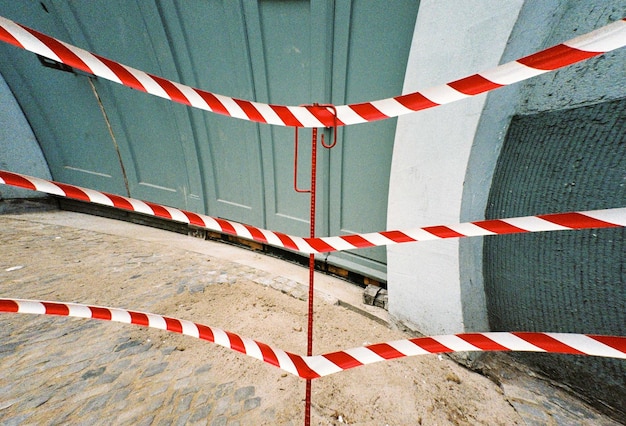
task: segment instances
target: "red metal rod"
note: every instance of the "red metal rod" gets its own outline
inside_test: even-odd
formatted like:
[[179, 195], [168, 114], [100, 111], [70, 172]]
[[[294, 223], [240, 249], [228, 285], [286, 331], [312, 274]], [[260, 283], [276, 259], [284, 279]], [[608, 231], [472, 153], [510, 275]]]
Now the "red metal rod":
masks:
[[[312, 132], [311, 171], [310, 198], [310, 237], [314, 239], [315, 235], [316, 199], [316, 169], [318, 129], [313, 127]], [[314, 254], [309, 254], [309, 282], [308, 305], [307, 351], [307, 356], [312, 356], [313, 352], [313, 326], [314, 314], [313, 310], [314, 306], [314, 278], [315, 258]], [[305, 426], [310, 426], [311, 416], [311, 394], [312, 380], [306, 379], [305, 404]]]
[[[316, 199], [316, 167], [317, 147], [318, 129], [313, 127], [312, 136], [312, 162], [310, 194], [310, 234], [311, 238], [315, 238]], [[311, 254], [309, 258], [309, 308], [308, 312], [309, 316], [308, 321], [308, 330], [307, 353], [308, 357], [312, 355], [313, 337], [313, 305], [314, 261], [314, 254]]]

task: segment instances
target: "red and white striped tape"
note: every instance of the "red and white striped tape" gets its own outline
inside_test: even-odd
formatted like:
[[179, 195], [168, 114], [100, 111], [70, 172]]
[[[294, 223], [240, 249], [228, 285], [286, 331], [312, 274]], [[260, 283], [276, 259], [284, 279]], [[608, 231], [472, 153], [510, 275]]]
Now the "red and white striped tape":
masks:
[[572, 354], [626, 359], [626, 337], [582, 334], [530, 332], [498, 332], [470, 333], [413, 338], [380, 343], [313, 356], [302, 356], [275, 348], [221, 329], [165, 316], [122, 309], [79, 304], [17, 299], [0, 299], [0, 312], [65, 316], [119, 322], [154, 328], [179, 333], [211, 342], [270, 364], [301, 378], [309, 380], [325, 376], [367, 364], [412, 356], [443, 353], [489, 351], [518, 351]]
[[617, 49], [626, 45], [626, 18], [560, 44], [525, 57], [455, 81], [418, 92], [375, 101], [340, 106], [336, 107], [336, 120], [330, 108], [319, 106], [287, 106], [267, 104], [234, 98], [208, 92], [144, 72], [100, 56], [56, 39], [2, 17], [0, 17], [0, 40], [77, 69], [120, 84], [173, 101], [208, 111], [245, 120], [283, 126], [308, 127], [328, 127], [364, 123], [398, 116], [452, 102], [524, 80]]
[[391, 230], [379, 232], [328, 237], [306, 238], [285, 234], [235, 222], [126, 197], [0, 170], [0, 183], [69, 198], [140, 213], [178, 222], [185, 223], [201, 228], [307, 254], [330, 252], [406, 243], [454, 238], [536, 232], [618, 227], [626, 227], [626, 207], [600, 210], [560, 213], [512, 218], [487, 220], [449, 225], [432, 226], [402, 230]]

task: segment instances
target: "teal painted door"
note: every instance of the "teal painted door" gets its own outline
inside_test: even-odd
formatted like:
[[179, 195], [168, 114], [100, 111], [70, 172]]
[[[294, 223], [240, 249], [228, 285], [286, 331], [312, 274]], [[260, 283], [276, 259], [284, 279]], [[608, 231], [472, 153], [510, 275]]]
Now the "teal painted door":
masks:
[[[419, 2], [409, 0], [390, 2], [381, 0], [331, 1], [327, 0], [309, 1], [261, 0], [263, 1], [243, 1], [257, 101], [294, 105], [312, 102], [342, 104], [392, 97], [401, 93]], [[318, 150], [318, 213], [316, 234], [330, 235], [385, 230], [390, 167], [396, 119], [339, 129], [340, 143], [333, 150]], [[293, 190], [293, 129], [260, 126], [260, 133], [263, 159], [266, 223], [267, 227], [301, 235], [308, 235], [308, 197]], [[384, 248], [334, 254], [326, 258], [331, 263], [381, 278], [385, 277], [386, 252]], [[310, 130], [302, 130], [298, 180], [305, 189], [309, 186], [310, 162]]]
[[[198, 165], [188, 111], [186, 107], [109, 82], [96, 80], [95, 86], [112, 129], [113, 136], [120, 149], [131, 195], [136, 198], [154, 200], [168, 205], [196, 210], [201, 207], [202, 190], [198, 178]], [[158, 9], [153, 2], [117, 0], [92, 0], [88, 2], [53, 2], [48, 9], [59, 15], [66, 28], [71, 29], [73, 42], [102, 55], [139, 69], [174, 80], [180, 80], [164, 26]]]
[[[43, 67], [34, 55], [8, 46], [2, 46], [6, 60], [0, 69], [27, 116], [49, 164], [54, 179], [183, 208], [202, 210], [202, 189], [199, 184], [197, 159], [186, 108], [106, 81]], [[14, 2], [5, 0], [0, 3], [0, 11], [4, 16], [69, 42], [140, 69], [178, 79], [168, 55], [167, 40], [155, 7], [147, 2], [103, 1], [77, 2]]]
[[[87, 187], [122, 194], [126, 193], [120, 165], [105, 122], [87, 77], [43, 67], [35, 55], [0, 42], [0, 70], [24, 112], [42, 149], [54, 178], [63, 182], [74, 182]], [[0, 4], [0, 12], [3, 16], [37, 28], [41, 31], [64, 40], [71, 39], [58, 16], [47, 11], [37, 2], [19, 2], [4, 0]]]
[[[386, 1], [378, 0], [333, 1], [329, 0], [225, 0], [139, 1], [121, 0], [16, 2], [0, 0], [1, 15], [144, 71], [224, 95], [278, 104], [349, 103], [395, 96], [400, 93], [419, 2], [411, 0]], [[0, 69], [25, 111], [42, 146], [55, 179], [122, 194], [129, 192], [131, 196], [289, 233], [308, 235], [309, 197], [293, 190], [293, 129], [268, 126], [220, 116], [179, 105], [106, 81], [43, 68], [32, 54], [7, 46], [0, 46], [4, 59]], [[320, 149], [318, 159], [318, 236], [385, 229], [387, 196], [395, 119], [340, 129], [340, 144], [332, 150]], [[328, 261], [375, 275], [384, 272], [385, 249], [330, 255]], [[310, 130], [301, 130], [299, 178], [302, 187], [309, 187], [310, 161]]]
[[[191, 0], [182, 2], [158, 1], [158, 11], [169, 42], [175, 65], [183, 83], [221, 94], [246, 99], [255, 99], [256, 95], [251, 66], [243, 7], [239, 1], [221, 0]], [[261, 155], [262, 149], [258, 124], [187, 108], [199, 165], [199, 177], [204, 193], [205, 204], [204, 209], [208, 214], [258, 226], [265, 226], [264, 195]]]
[[[335, 5], [334, 41], [335, 45], [332, 69], [332, 103], [337, 104], [347, 104], [396, 96], [401, 93], [418, 9], [419, 2], [414, 0], [393, 1], [377, 0], [363, 0], [348, 2], [337, 1]], [[328, 185], [329, 199], [328, 212], [331, 235], [358, 233], [385, 230], [386, 226], [389, 177], [396, 124], [396, 118], [351, 126], [340, 129], [340, 145], [330, 153], [330, 179]], [[386, 248], [379, 248], [337, 253], [329, 255], [328, 262], [366, 273], [380, 279], [385, 279], [386, 263]]]
[[[262, 0], [243, 2], [246, 19], [251, 60], [257, 99], [262, 102], [292, 105], [327, 102], [329, 98], [329, 70], [332, 50], [326, 47], [330, 45], [332, 25], [332, 11], [328, 1], [297, 1]], [[273, 127], [260, 125], [265, 199], [266, 224], [268, 228], [305, 236], [309, 235], [309, 196], [294, 191], [294, 130], [290, 128]], [[310, 187], [310, 130], [300, 130], [300, 136], [302, 141], [299, 159], [299, 181], [302, 188]], [[329, 229], [326, 215], [319, 215], [317, 223], [317, 232], [323, 234]], [[319, 167], [319, 184], [322, 188], [327, 179], [327, 167]], [[327, 205], [327, 191], [319, 191], [318, 196], [319, 206]], [[326, 153], [320, 152], [320, 158], [325, 158]]]

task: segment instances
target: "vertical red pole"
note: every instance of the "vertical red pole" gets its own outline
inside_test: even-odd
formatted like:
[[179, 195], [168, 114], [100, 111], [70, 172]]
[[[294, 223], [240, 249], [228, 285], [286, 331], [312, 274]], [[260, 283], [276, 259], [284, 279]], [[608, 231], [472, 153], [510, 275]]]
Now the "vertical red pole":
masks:
[[[316, 167], [317, 145], [318, 129], [313, 127], [312, 132], [311, 177], [310, 194], [310, 237], [314, 239], [315, 235], [316, 198]], [[314, 302], [314, 278], [315, 258], [314, 254], [310, 254], [309, 259], [309, 282], [308, 305], [307, 351], [307, 356], [312, 356], [313, 352], [313, 310]], [[305, 406], [305, 426], [310, 426], [311, 418], [311, 393], [312, 383], [311, 379], [306, 379]]]

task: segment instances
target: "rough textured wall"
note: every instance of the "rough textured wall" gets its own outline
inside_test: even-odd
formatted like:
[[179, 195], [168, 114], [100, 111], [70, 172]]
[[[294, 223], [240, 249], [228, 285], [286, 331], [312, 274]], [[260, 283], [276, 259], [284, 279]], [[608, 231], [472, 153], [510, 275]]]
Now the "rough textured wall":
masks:
[[[523, 91], [517, 110], [517, 114], [530, 114], [542, 111], [557, 110], [597, 102], [621, 98], [626, 95], [626, 48], [622, 48], [552, 73], [548, 73], [529, 80], [524, 84]], [[551, 31], [540, 48], [545, 48], [593, 30], [626, 17], [626, 3], [622, 0], [590, 0], [586, 1], [571, 0], [562, 2], [562, 7], [553, 13]], [[527, 7], [531, 4], [536, 1], [527, 1]]]
[[[592, 324], [601, 324], [605, 330], [620, 324], [619, 306], [607, 305], [603, 301], [625, 300], [624, 294], [616, 294], [626, 281], [617, 271], [624, 265], [614, 260], [624, 256], [624, 235], [614, 230], [576, 234], [577, 241], [550, 240], [551, 248], [546, 248], [542, 238], [566, 238], [561, 234], [487, 238], [485, 253], [480, 238], [463, 239], [459, 242], [460, 272], [464, 301], [467, 293], [485, 287], [489, 320], [493, 327], [525, 329], [562, 330], [576, 325], [580, 331], [593, 332]], [[509, 126], [519, 126], [518, 120], [538, 120], [531, 126], [547, 126], [544, 132], [558, 132], [565, 121], [554, 123], [540, 115], [563, 112], [567, 109], [604, 103], [626, 98], [626, 48], [490, 93], [478, 125], [465, 175], [461, 216], [463, 222], [484, 218], [490, 187], [504, 184], [502, 176], [493, 177]], [[530, 149], [517, 152], [518, 158], [508, 164], [522, 162], [530, 168], [524, 171], [517, 170], [519, 180], [533, 180], [537, 193], [531, 201], [509, 199], [505, 211], [530, 214], [541, 213], [540, 207], [553, 211], [564, 211], [575, 206], [572, 201], [600, 206], [599, 197], [606, 198], [598, 188], [603, 185], [612, 185], [622, 191], [624, 165], [614, 167], [612, 178], [608, 174], [608, 166], [626, 151], [623, 145], [614, 153], [591, 158], [586, 153], [581, 161], [587, 162], [581, 170], [576, 155], [584, 152], [579, 142], [573, 145], [566, 143], [561, 157], [550, 176], [535, 175], [543, 158]], [[553, 0], [526, 0], [511, 35], [500, 63], [507, 62], [595, 29], [626, 16], [626, 3], [622, 0], [599, 1]], [[589, 398], [601, 399], [618, 395], [624, 375], [623, 361], [529, 354], [523, 357], [558, 381], [586, 387]], [[599, 126], [607, 119], [601, 112], [606, 106], [599, 105], [592, 121]], [[547, 185], [546, 179], [555, 179], [550, 183], [563, 186], [554, 191], [539, 190], [540, 183]], [[622, 192], [610, 195], [623, 206], [626, 199]], [[572, 138], [585, 131], [572, 125], [569, 129]], [[523, 303], [528, 310], [504, 309], [505, 302], [513, 307]], [[492, 295], [496, 280], [500, 280], [502, 294]], [[507, 269], [515, 270], [522, 283], [509, 276]], [[498, 254], [498, 242], [512, 249]], [[623, 405], [623, 394], [612, 398], [614, 403]], [[600, 260], [592, 264], [586, 262], [591, 253]], [[486, 213], [499, 217], [492, 205]], [[517, 115], [537, 115], [521, 119], [511, 119]], [[601, 282], [611, 282], [613, 287], [602, 286]], [[509, 181], [514, 192], [518, 188]], [[604, 316], [605, 305], [610, 313]], [[607, 387], [605, 379], [613, 384]], [[570, 251], [573, 245], [578, 251]], [[555, 285], [555, 281], [567, 283]]]
[[[522, 330], [626, 335], [626, 230], [621, 228], [514, 235], [484, 238], [484, 269], [490, 327], [494, 330]], [[486, 212], [488, 218], [534, 215], [543, 213], [623, 207], [626, 201], [626, 98], [577, 108], [517, 117], [513, 119], [497, 166]], [[527, 362], [558, 380], [576, 388], [590, 398], [597, 399], [626, 413], [626, 362], [617, 360], [572, 356], [531, 354], [520, 356]]]

